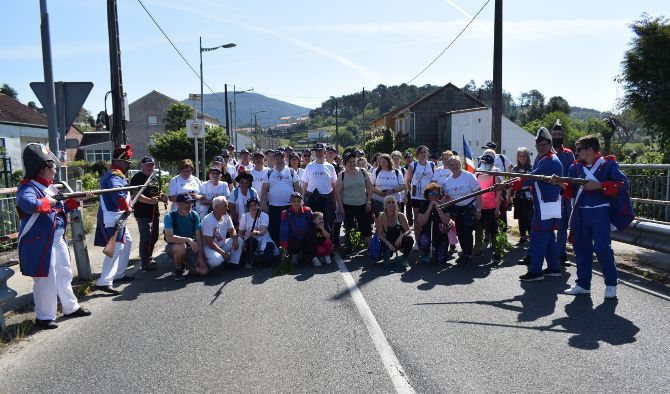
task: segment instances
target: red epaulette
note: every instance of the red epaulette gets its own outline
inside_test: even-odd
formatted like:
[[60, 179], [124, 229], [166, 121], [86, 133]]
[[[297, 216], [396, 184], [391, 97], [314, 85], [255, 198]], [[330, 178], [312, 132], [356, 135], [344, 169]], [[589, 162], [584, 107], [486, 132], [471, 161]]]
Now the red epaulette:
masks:
[[614, 155], [609, 155], [604, 157], [604, 159], [607, 161], [616, 161], [616, 156]]
[[574, 164], [579, 164], [580, 162], [580, 160], [576, 159], [575, 160], [573, 163]]

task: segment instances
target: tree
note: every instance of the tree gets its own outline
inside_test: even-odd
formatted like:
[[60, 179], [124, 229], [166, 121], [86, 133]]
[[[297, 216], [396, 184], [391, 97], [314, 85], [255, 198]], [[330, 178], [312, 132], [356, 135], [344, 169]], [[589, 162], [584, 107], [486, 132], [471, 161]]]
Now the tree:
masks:
[[[163, 134], [153, 134], [154, 145], [149, 146], [149, 151], [155, 159], [162, 163], [175, 164], [183, 159], [187, 159], [195, 160], [194, 145], [194, 139], [187, 137], [185, 129], [182, 129], [174, 131], [170, 131]], [[220, 127], [214, 127], [206, 129], [206, 158], [205, 162], [208, 163], [214, 156], [219, 155], [229, 142], [229, 140], [224, 128]]]
[[622, 65], [623, 72], [622, 76], [625, 92], [622, 104], [635, 110], [646, 127], [655, 134], [659, 141], [666, 163], [670, 158], [670, 118], [667, 113], [670, 106], [670, 44], [670, 24], [668, 19], [660, 17], [653, 18], [644, 13], [639, 21], [634, 22], [631, 26], [635, 36], [631, 42], [631, 48], [625, 53]]
[[0, 88], [0, 93], [4, 94], [14, 99], [18, 99], [18, 92], [13, 88], [4, 82]]
[[530, 91], [522, 93], [519, 98], [519, 104], [521, 108], [519, 112], [519, 122], [522, 124], [526, 124], [534, 120], [542, 118], [545, 114], [545, 96], [537, 90], [530, 90]]
[[91, 112], [83, 107], [82, 107], [77, 117], [74, 122], [74, 123], [82, 125], [82, 124], [86, 124], [92, 127], [95, 127], [96, 123], [96, 119], [92, 116]]
[[563, 97], [559, 96], [555, 96], [550, 98], [545, 107], [546, 113], [556, 112], [556, 111], [564, 113], [569, 114], [571, 110], [568, 102]]
[[32, 109], [37, 109], [37, 106], [35, 102], [33, 101], [29, 101], [27, 104], [28, 107]]
[[338, 132], [338, 136], [333, 138], [333, 141], [337, 143], [341, 146], [350, 146], [355, 144], [356, 140], [351, 131], [347, 129], [340, 129]]
[[192, 106], [182, 103], [174, 103], [166, 110], [167, 114], [166, 123], [166, 131], [176, 131], [185, 128], [186, 124], [186, 120], [195, 118], [195, 112]]

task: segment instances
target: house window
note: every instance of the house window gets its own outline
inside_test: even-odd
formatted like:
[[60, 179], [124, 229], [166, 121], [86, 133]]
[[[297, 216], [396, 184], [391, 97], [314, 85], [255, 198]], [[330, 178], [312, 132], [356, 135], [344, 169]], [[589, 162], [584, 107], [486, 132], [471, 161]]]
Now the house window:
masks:
[[158, 124], [158, 119], [156, 115], [149, 115], [147, 118], [147, 122], [149, 126], [157, 126]]
[[89, 162], [93, 162], [101, 160], [108, 162], [112, 161], [111, 160], [111, 151], [109, 150], [87, 150], [86, 153], [86, 161]]

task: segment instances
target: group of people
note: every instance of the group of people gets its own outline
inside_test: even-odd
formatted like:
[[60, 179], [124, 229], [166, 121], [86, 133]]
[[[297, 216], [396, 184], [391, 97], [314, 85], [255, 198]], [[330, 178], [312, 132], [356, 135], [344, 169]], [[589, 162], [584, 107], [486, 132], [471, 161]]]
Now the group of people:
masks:
[[[567, 261], [566, 241], [573, 242], [577, 266], [577, 281], [566, 294], [590, 293], [592, 254], [596, 254], [605, 276], [605, 298], [616, 297], [617, 275], [610, 243], [610, 224], [622, 230], [634, 218], [626, 180], [613, 156], [602, 157], [597, 136], [585, 136], [576, 142], [577, 157], [563, 145], [563, 131], [558, 121], [551, 131], [540, 127], [535, 139], [537, 154], [532, 164], [529, 148], [518, 147], [515, 163], [496, 151], [496, 143], [487, 143], [474, 173], [465, 170], [457, 152], [448, 150], [436, 155], [423, 145], [410, 152], [377, 153], [368, 162], [361, 150], [345, 151], [341, 157], [334, 147], [319, 143], [298, 153], [290, 147], [252, 152], [242, 149], [237, 159], [232, 145], [213, 159], [205, 182], [193, 174], [194, 163], [187, 158], [178, 163], [179, 174], [172, 178], [164, 194], [161, 177], [155, 177], [155, 161], [149, 156], [140, 159], [140, 172], [127, 180], [133, 149], [127, 144], [114, 150], [110, 168], [100, 180], [100, 189], [118, 189], [128, 185], [146, 186], [139, 192], [117, 191], [101, 194], [94, 245], [105, 246], [114, 236], [114, 251], [105, 257], [96, 290], [119, 295], [113, 284], [134, 279], [126, 274], [132, 238], [127, 228], [115, 226], [121, 215], [133, 212], [139, 228], [141, 269], [155, 271], [154, 248], [159, 236], [161, 208], [166, 252], [174, 263], [174, 279], [183, 280], [187, 268], [201, 277], [225, 263], [246, 267], [276, 264], [282, 256], [294, 264], [302, 262], [318, 266], [338, 261], [346, 248], [340, 237], [343, 224], [347, 235], [358, 232], [375, 259], [389, 265], [394, 254], [398, 254], [392, 267], [410, 266], [410, 251], [418, 249], [418, 263], [446, 263], [461, 248], [456, 264], [469, 265], [507, 228], [507, 211], [512, 209], [519, 225], [520, 245], [529, 243], [528, 255], [519, 263], [528, 265], [528, 272], [519, 278], [526, 282], [562, 275], [561, 264]], [[65, 315], [83, 316], [91, 313], [78, 305], [70, 287], [71, 273], [64, 235], [65, 213], [79, 205], [77, 200], [57, 201], [51, 196], [58, 192], [50, 184], [59, 161], [42, 144], [29, 144], [25, 150], [26, 176], [16, 198], [22, 217], [19, 247], [22, 273], [35, 277], [34, 295], [39, 324], [54, 329], [56, 295], [60, 298]], [[502, 256], [492, 247], [491, 264], [502, 264]], [[589, 181], [580, 186], [557, 177], [581, 178]], [[531, 180], [525, 175], [549, 175], [550, 181]], [[498, 171], [515, 173], [520, 177], [506, 180]]]

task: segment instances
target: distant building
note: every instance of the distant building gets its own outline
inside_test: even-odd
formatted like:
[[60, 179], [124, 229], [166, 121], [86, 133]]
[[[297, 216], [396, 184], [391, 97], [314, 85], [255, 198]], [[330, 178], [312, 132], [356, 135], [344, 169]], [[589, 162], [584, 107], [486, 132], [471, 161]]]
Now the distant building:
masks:
[[109, 162], [111, 161], [112, 144], [109, 131], [93, 131], [84, 133], [79, 145], [77, 157], [89, 162], [93, 162], [101, 160]]
[[483, 102], [468, 94], [451, 83], [449, 83], [443, 87], [411, 103], [396, 110], [392, 116], [393, 122], [392, 129], [399, 133], [406, 134], [410, 142], [415, 146], [426, 145], [433, 150], [440, 150], [450, 145], [451, 141], [438, 131], [438, 119], [446, 112], [487, 106]]
[[307, 135], [309, 141], [321, 141], [325, 139], [330, 137], [328, 130], [324, 128], [325, 129], [314, 130], [308, 131]]
[[[148, 146], [153, 145], [153, 140], [152, 135], [158, 133], [162, 134], [165, 133], [166, 121], [167, 115], [166, 110], [173, 104], [182, 102], [169, 97], [157, 91], [153, 90], [152, 91], [133, 102], [129, 106], [129, 116], [130, 120], [127, 124], [126, 129], [127, 142], [132, 144], [135, 157], [140, 158], [149, 154], [148, 150]], [[220, 126], [221, 124], [217, 118], [205, 114], [205, 124], [208, 126]]]
[[11, 167], [12, 172], [23, 168], [22, 157], [23, 148], [26, 144], [35, 142], [48, 145], [48, 124], [47, 117], [41, 113], [33, 109], [6, 95], [0, 93], [0, 148], [4, 148], [5, 155], [8, 159], [8, 167]]

